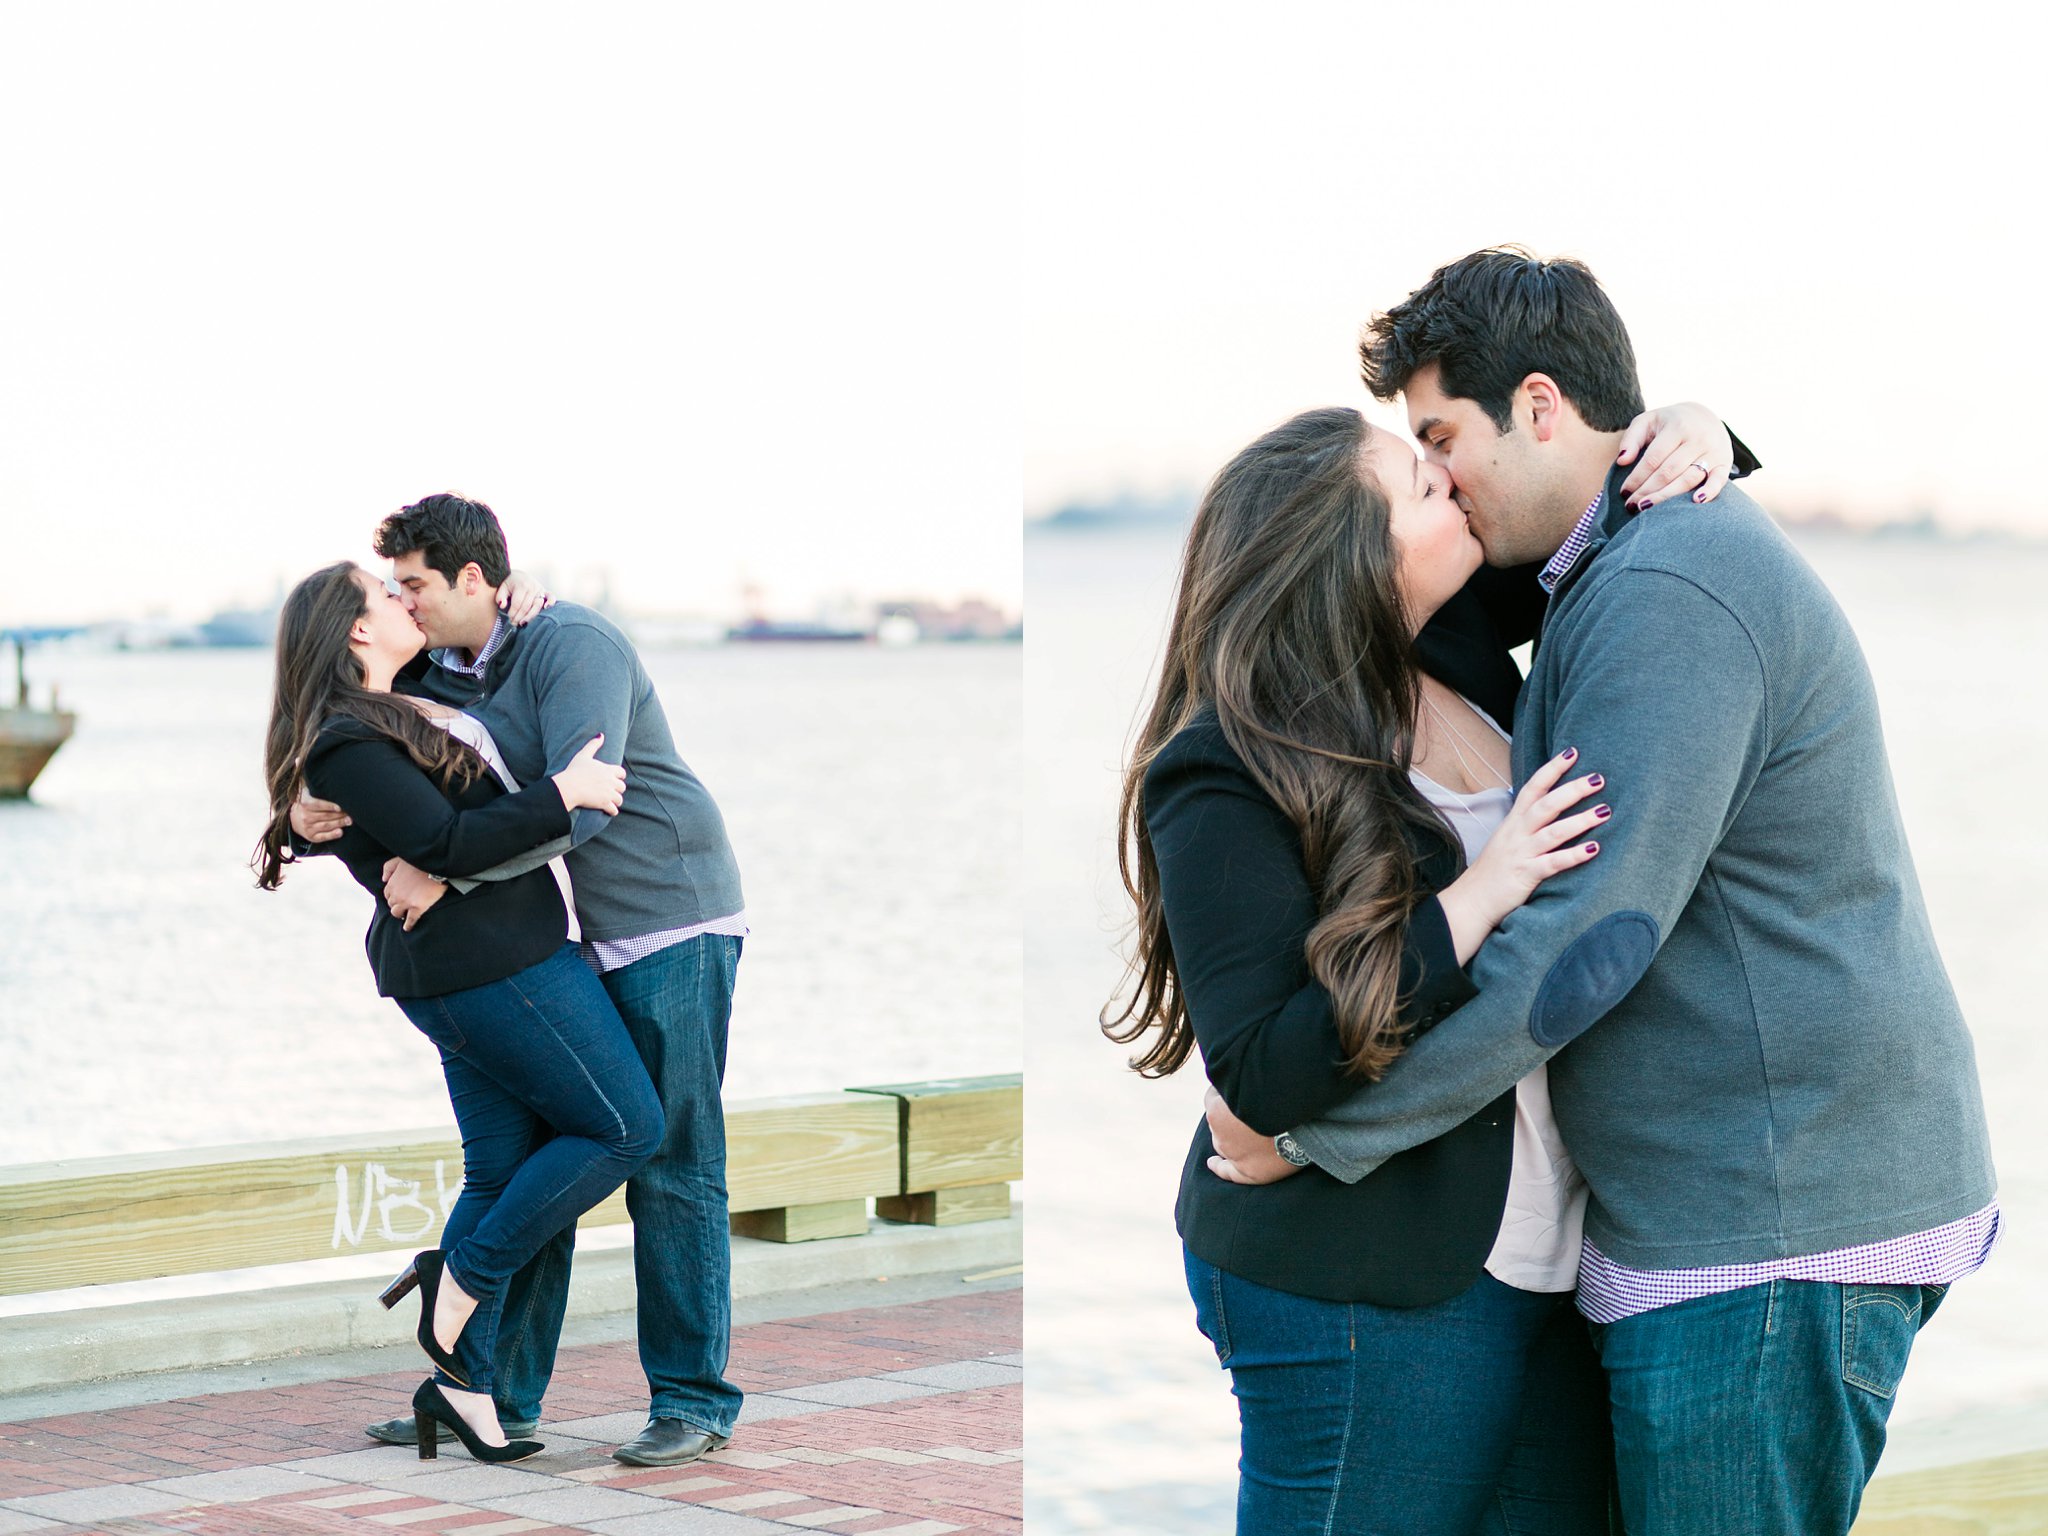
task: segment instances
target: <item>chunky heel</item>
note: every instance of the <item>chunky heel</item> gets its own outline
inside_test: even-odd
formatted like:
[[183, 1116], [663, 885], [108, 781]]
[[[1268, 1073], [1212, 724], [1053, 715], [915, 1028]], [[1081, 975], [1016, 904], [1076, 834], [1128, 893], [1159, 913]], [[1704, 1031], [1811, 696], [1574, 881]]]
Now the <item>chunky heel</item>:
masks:
[[545, 1448], [543, 1442], [527, 1439], [513, 1440], [503, 1446], [493, 1446], [480, 1441], [456, 1408], [448, 1401], [435, 1381], [428, 1379], [416, 1389], [413, 1399], [421, 1459], [432, 1459], [435, 1454], [432, 1443], [436, 1421], [447, 1426], [477, 1461], [496, 1463], [516, 1461], [535, 1455]]
[[380, 1292], [378, 1298], [383, 1307], [388, 1310], [393, 1308], [419, 1284], [417, 1261], [409, 1261], [404, 1270]]
[[415, 1412], [415, 1427], [418, 1456], [420, 1460], [432, 1460], [438, 1457], [438, 1427], [436, 1419], [427, 1414]]

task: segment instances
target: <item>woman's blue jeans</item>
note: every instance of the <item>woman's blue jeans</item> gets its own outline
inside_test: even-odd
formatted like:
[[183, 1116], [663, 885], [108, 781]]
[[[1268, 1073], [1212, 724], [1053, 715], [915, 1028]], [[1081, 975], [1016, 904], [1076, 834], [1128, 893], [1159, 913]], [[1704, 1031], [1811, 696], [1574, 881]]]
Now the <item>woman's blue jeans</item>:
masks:
[[1304, 1298], [1231, 1275], [1188, 1252], [1185, 1265], [1199, 1325], [1230, 1372], [1242, 1422], [1237, 1532], [1248, 1536], [1607, 1536], [1613, 1456], [1605, 1384], [1571, 1295], [1522, 1292], [1485, 1275], [1460, 1296], [1428, 1307], [1396, 1308]]
[[609, 995], [573, 945], [565, 945], [549, 959], [498, 982], [438, 996], [397, 1000], [408, 1017], [438, 1048], [463, 1143], [465, 1183], [440, 1238], [448, 1274], [479, 1303], [454, 1350], [474, 1390], [488, 1391], [505, 1284], [549, 1239], [620, 1186], [659, 1146], [665, 1121], [652, 1083]]

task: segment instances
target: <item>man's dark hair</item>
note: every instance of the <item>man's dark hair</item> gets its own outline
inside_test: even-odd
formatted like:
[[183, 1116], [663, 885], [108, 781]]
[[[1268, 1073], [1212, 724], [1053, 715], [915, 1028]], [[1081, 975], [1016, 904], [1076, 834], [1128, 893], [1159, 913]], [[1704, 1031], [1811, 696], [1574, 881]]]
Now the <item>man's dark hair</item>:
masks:
[[1619, 431], [1644, 409], [1633, 349], [1619, 314], [1585, 264], [1565, 258], [1545, 260], [1518, 246], [1485, 249], [1439, 268], [1421, 289], [1370, 322], [1360, 348], [1364, 382], [1377, 399], [1388, 402], [1403, 391], [1416, 373], [1434, 362], [1439, 368], [1439, 387], [1448, 397], [1473, 399], [1503, 433], [1513, 431], [1512, 400], [1516, 389], [1531, 372], [1550, 376], [1587, 424], [1598, 431]]
[[451, 585], [467, 563], [477, 563], [487, 584], [494, 587], [504, 584], [510, 570], [506, 543], [497, 519], [488, 505], [451, 492], [428, 496], [386, 517], [373, 538], [375, 553], [389, 559], [416, 552]]

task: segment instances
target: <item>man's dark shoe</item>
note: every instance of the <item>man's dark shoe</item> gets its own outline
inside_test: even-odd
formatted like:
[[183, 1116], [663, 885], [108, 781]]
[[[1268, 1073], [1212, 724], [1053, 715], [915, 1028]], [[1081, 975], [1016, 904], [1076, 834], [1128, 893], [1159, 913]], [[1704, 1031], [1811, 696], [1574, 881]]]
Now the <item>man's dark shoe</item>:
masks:
[[730, 1444], [730, 1437], [705, 1431], [679, 1418], [650, 1418], [645, 1429], [634, 1439], [616, 1449], [611, 1455], [620, 1462], [640, 1466], [668, 1466], [689, 1462]]
[[[416, 1445], [415, 1417], [409, 1415], [367, 1425], [366, 1432], [370, 1438], [388, 1444], [410, 1446]], [[509, 1440], [530, 1438], [538, 1428], [537, 1422], [518, 1423], [501, 1419], [500, 1423]], [[437, 1443], [451, 1443], [455, 1438], [454, 1432], [445, 1424], [436, 1421]]]

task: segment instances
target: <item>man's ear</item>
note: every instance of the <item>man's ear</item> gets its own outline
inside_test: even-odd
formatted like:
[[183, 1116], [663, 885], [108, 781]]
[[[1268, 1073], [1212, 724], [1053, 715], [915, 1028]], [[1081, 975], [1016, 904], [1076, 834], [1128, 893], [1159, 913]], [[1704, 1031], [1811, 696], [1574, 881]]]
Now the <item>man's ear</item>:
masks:
[[1517, 414], [1523, 422], [1527, 422], [1536, 440], [1546, 443], [1554, 439], [1562, 423], [1562, 416], [1567, 404], [1561, 390], [1552, 378], [1543, 373], [1533, 373], [1525, 377], [1519, 388], [1516, 403]]
[[465, 564], [458, 574], [465, 595], [475, 595], [483, 581], [480, 566], [474, 561]]

